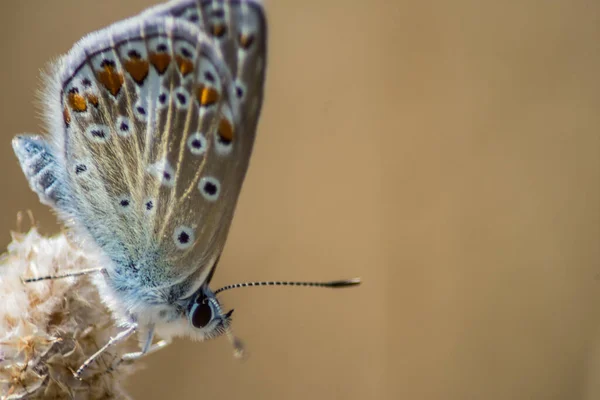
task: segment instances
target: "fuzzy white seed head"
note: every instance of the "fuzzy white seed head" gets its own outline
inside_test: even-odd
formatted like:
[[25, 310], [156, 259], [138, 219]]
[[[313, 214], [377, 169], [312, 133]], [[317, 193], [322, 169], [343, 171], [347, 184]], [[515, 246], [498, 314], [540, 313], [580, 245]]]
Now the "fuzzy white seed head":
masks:
[[49, 238], [40, 235], [35, 227], [26, 233], [12, 232], [13, 241], [8, 247], [8, 252], [0, 258], [0, 399], [40, 398], [67, 399], [114, 399], [127, 398], [120, 385], [120, 381], [132, 371], [132, 366], [125, 363], [118, 363], [124, 353], [138, 350], [137, 341], [130, 340], [112, 348], [86, 369], [80, 381], [72, 375], [85, 360], [118, 332], [109, 312], [100, 300], [95, 287], [87, 276], [24, 283], [23, 279], [98, 267], [97, 263], [68, 241], [64, 234]]

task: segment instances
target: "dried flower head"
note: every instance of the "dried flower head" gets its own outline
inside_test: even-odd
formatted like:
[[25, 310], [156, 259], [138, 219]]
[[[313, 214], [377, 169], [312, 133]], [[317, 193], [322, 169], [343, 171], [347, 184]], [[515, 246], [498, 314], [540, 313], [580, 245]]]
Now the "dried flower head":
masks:
[[86, 370], [81, 381], [72, 375], [82, 363], [110, 339], [117, 331], [109, 311], [100, 300], [96, 289], [87, 276], [24, 283], [23, 278], [50, 275], [96, 267], [95, 262], [70, 242], [65, 234], [49, 237], [41, 236], [34, 225], [27, 233], [12, 232], [12, 241], [8, 247], [8, 251], [0, 260], [0, 399], [40, 398], [73, 399], [110, 399], [127, 398], [120, 385], [120, 380], [131, 372], [131, 366], [119, 361], [122, 354], [139, 349], [134, 339], [110, 349]]

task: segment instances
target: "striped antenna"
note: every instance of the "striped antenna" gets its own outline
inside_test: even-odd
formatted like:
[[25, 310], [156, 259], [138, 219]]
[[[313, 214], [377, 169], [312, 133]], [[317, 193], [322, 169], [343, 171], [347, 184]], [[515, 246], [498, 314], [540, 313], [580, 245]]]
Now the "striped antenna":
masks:
[[362, 282], [360, 278], [355, 278], [351, 279], [325, 282], [301, 282], [279, 281], [248, 282], [232, 284], [220, 288], [214, 292], [214, 295], [227, 290], [245, 287], [260, 286], [296, 286], [315, 287], [338, 288], [344, 288], [358, 285]]

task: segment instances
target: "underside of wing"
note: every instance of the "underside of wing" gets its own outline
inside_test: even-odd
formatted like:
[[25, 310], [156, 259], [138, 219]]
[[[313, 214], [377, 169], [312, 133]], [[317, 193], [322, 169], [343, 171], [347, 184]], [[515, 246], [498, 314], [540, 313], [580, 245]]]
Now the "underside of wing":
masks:
[[158, 282], [168, 285], [196, 271], [220, 253], [229, 227], [252, 147], [254, 130], [246, 131], [240, 121], [240, 103], [231, 74], [218, 47], [196, 25], [167, 15], [131, 18], [82, 39], [60, 62], [56, 86], [60, 86], [60, 98], [52, 100], [62, 119], [53, 131], [62, 133], [55, 139], [64, 150], [61, 159], [74, 200], [67, 210], [115, 262], [131, 272], [146, 277], [149, 283]]
[[232, 75], [239, 101], [241, 120], [246, 134], [254, 138], [261, 109], [263, 96], [267, 57], [267, 27], [262, 2], [258, 0], [176, 0], [153, 8], [142, 14], [147, 16], [168, 15], [187, 21], [195, 25], [211, 39], [219, 49]]

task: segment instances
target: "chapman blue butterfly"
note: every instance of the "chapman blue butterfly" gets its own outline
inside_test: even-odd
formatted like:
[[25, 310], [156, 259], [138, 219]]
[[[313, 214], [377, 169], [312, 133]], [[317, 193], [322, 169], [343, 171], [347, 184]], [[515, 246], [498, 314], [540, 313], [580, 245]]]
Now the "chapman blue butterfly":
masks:
[[[223, 250], [252, 151], [263, 99], [267, 57], [267, 24], [260, 0], [181, 0], [165, 3], [82, 38], [68, 53], [53, 64], [45, 93], [45, 114], [50, 136], [22, 135], [13, 138], [13, 147], [30, 185], [42, 202], [55, 210], [80, 245], [97, 256], [99, 267], [88, 270], [27, 279], [27, 282], [91, 274], [101, 296], [123, 329], [75, 372], [76, 378], [105, 350], [137, 332], [142, 339], [141, 351], [125, 355], [124, 359], [136, 359], [154, 349], [162, 347], [174, 336], [188, 336], [202, 341], [225, 333], [231, 340], [238, 355], [242, 353], [242, 343], [231, 334], [231, 312], [222, 310], [216, 294], [237, 287], [274, 285], [344, 287], [360, 284], [359, 279], [324, 282], [251, 282], [229, 285], [213, 291], [208, 287]], [[155, 334], [165, 339], [153, 344]]]

